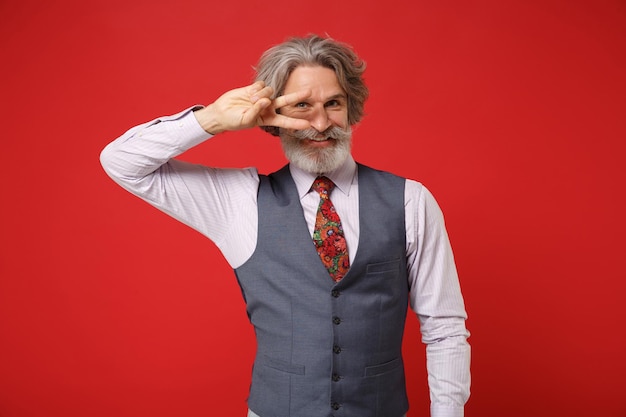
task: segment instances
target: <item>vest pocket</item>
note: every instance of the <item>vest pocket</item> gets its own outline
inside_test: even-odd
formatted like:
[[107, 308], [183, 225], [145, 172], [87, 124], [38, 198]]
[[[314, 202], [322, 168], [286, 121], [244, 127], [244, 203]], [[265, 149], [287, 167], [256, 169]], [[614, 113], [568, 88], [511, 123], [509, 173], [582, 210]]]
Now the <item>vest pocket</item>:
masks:
[[402, 362], [401, 358], [396, 358], [396, 359], [382, 364], [371, 366], [365, 368], [365, 377], [376, 376], [381, 375], [394, 370], [397, 368], [402, 366]]
[[378, 278], [393, 278], [398, 276], [400, 269], [401, 264], [400, 260], [393, 260], [384, 262], [367, 264], [366, 272], [367, 276]]
[[278, 359], [272, 358], [266, 355], [263, 355], [258, 362], [258, 365], [264, 366], [280, 371], [292, 374], [299, 375], [305, 375], [305, 366], [303, 365], [289, 363]]

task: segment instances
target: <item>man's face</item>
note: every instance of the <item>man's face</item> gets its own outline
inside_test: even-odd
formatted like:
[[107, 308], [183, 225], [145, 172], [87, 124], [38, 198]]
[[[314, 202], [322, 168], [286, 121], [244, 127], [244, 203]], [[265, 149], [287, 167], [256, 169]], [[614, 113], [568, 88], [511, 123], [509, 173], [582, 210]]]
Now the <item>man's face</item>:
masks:
[[349, 155], [351, 142], [351, 131], [348, 121], [347, 96], [341, 87], [333, 70], [319, 66], [300, 66], [295, 69], [288, 79], [284, 90], [284, 94], [305, 90], [311, 91], [310, 97], [301, 102], [281, 108], [281, 113], [289, 117], [305, 119], [311, 123], [311, 129], [300, 131], [281, 129], [280, 134], [281, 142], [286, 156], [290, 162], [304, 170], [317, 174], [331, 171], [339, 167]]

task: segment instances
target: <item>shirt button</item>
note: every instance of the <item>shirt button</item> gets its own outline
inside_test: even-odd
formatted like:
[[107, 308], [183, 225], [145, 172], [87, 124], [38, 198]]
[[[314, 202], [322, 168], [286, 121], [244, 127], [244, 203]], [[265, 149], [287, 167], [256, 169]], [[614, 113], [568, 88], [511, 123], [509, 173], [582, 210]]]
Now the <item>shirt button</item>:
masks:
[[340, 346], [336, 345], [334, 345], [333, 350], [334, 353], [337, 354], [341, 353], [342, 350]]
[[342, 320], [338, 317], [334, 316], [332, 320], [335, 325], [339, 325], [340, 324]]

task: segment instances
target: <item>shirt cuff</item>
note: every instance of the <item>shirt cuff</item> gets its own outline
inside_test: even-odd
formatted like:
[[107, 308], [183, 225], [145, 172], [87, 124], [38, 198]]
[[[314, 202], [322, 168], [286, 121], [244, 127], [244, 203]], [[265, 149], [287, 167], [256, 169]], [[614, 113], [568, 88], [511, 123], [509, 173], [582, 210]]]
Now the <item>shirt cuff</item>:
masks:
[[431, 404], [430, 411], [431, 409], [431, 417], [464, 417], [464, 407], [461, 407], [453, 405]]
[[184, 152], [212, 137], [212, 135], [207, 132], [201, 127], [192, 111], [202, 108], [202, 106], [196, 105], [172, 116], [161, 118], [161, 122], [166, 122], [166, 128], [169, 133], [170, 137], [175, 138], [180, 152]]

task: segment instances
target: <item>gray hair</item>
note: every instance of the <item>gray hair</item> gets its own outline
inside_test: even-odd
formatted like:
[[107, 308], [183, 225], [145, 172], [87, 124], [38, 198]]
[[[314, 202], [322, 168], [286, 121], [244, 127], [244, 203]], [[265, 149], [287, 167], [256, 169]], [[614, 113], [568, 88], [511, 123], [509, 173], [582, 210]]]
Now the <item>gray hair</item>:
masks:
[[[315, 35], [310, 35], [306, 37], [293, 37], [267, 50], [261, 57], [256, 67], [256, 81], [263, 81], [274, 89], [274, 98], [283, 94], [286, 83], [293, 70], [300, 66], [321, 66], [334, 70], [339, 83], [347, 95], [348, 107], [348, 125], [354, 125], [362, 119], [364, 112], [364, 105], [369, 93], [362, 76], [367, 64], [360, 59], [349, 45], [334, 40], [330, 38], [325, 38]], [[271, 126], [260, 127], [274, 136], [278, 136], [279, 128]]]

